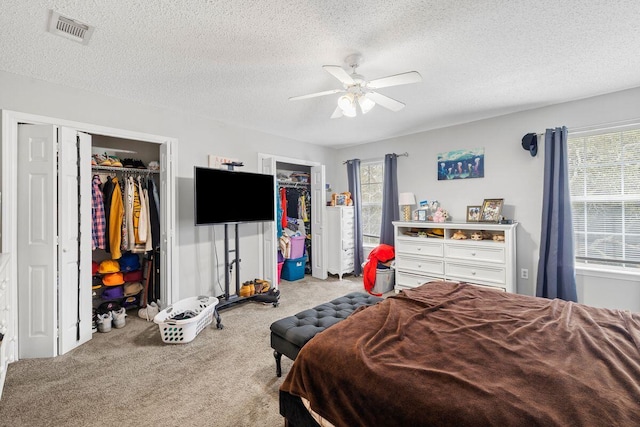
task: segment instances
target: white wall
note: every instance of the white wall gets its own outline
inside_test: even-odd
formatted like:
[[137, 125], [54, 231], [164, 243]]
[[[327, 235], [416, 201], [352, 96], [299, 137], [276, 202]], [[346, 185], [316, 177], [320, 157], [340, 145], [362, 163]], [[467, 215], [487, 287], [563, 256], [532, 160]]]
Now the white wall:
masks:
[[[32, 79], [0, 71], [0, 109], [12, 110], [92, 124], [177, 138], [177, 234], [180, 298], [201, 294], [219, 294], [221, 290], [213, 286], [219, 282], [224, 287], [223, 226], [207, 227], [195, 227], [193, 217], [193, 166], [207, 166], [207, 156], [211, 154], [240, 159], [245, 164], [244, 171], [257, 171], [257, 152], [266, 153], [326, 164], [328, 174], [335, 173], [335, 150], [320, 147], [246, 129], [227, 125], [201, 117], [197, 117], [163, 108], [149, 106]], [[260, 276], [258, 269], [258, 226], [254, 224], [242, 224], [240, 228], [241, 281], [249, 280]], [[246, 192], [247, 206], [251, 205], [251, 189], [237, 189]], [[214, 250], [213, 241], [217, 250], [217, 259]], [[219, 207], [225, 208], [222, 200]], [[215, 188], [211, 194], [215, 198]]]
[[[338, 160], [381, 158], [387, 153], [409, 152], [409, 157], [398, 157], [398, 184], [400, 192], [413, 192], [419, 200], [439, 200], [442, 206], [449, 211], [455, 221], [465, 221], [466, 205], [480, 205], [484, 198], [505, 198], [504, 216], [519, 221], [517, 233], [517, 271], [524, 267], [529, 270], [529, 280], [518, 279], [518, 293], [535, 295], [539, 246], [544, 154], [544, 147], [540, 148], [537, 156], [533, 157], [521, 147], [521, 136], [531, 132], [542, 132], [547, 128], [566, 125], [569, 129], [640, 118], [640, 88], [601, 96], [513, 114], [343, 149], [338, 154]], [[625, 280], [609, 275], [597, 279], [579, 272], [577, 277], [579, 301], [591, 305], [640, 311], [640, 276]], [[437, 181], [437, 153], [475, 147], [485, 147], [485, 178], [444, 181]], [[346, 191], [346, 173], [339, 173], [335, 180], [334, 191]]]

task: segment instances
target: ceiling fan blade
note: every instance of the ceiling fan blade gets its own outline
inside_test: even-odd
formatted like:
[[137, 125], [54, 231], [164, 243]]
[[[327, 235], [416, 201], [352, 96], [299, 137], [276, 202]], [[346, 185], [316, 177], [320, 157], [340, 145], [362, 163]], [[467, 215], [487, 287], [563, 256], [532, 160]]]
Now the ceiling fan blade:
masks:
[[372, 89], [377, 89], [387, 87], [420, 82], [422, 81], [422, 77], [417, 71], [412, 71], [408, 72], [381, 78], [370, 81], [367, 86]]
[[344, 89], [333, 89], [335, 90], [330, 90], [311, 94], [299, 96], [290, 97], [289, 100], [291, 101], [305, 99], [322, 96], [329, 95], [342, 92], [346, 92], [345, 91]]
[[356, 83], [351, 76], [340, 66], [325, 65], [322, 67], [336, 78], [342, 83], [346, 85], [352, 85]]
[[331, 119], [343, 117], [343, 113], [340, 107], [337, 107], [334, 111], [332, 115], [331, 114]]
[[376, 103], [392, 111], [396, 112], [400, 110], [405, 107], [405, 104], [389, 97], [376, 92], [370, 92], [365, 95], [366, 98], [370, 99]]

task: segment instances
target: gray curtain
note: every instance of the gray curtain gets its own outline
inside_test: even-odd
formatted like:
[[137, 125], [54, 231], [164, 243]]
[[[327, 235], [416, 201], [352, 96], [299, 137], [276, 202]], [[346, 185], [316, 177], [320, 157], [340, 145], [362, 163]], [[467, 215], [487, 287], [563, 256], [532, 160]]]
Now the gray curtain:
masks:
[[397, 154], [385, 154], [384, 167], [383, 195], [382, 210], [382, 215], [380, 237], [380, 244], [394, 245], [394, 230], [392, 222], [399, 219], [398, 191], [397, 178]]
[[362, 274], [362, 264], [364, 261], [363, 236], [362, 223], [362, 205], [361, 194], [360, 171], [360, 159], [354, 159], [347, 161], [348, 189], [352, 197], [354, 208], [354, 274], [358, 276]]
[[567, 143], [567, 127], [552, 129], [547, 129], [545, 134], [544, 161], [544, 178], [542, 220], [536, 296], [550, 298], [559, 298], [564, 300], [577, 302], [577, 296], [574, 263], [574, 252], [573, 231], [568, 174]]

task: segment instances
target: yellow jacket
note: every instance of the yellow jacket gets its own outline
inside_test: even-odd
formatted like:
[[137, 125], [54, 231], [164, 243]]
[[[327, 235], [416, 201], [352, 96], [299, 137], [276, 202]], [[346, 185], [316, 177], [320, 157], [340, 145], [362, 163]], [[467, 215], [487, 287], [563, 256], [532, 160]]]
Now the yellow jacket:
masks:
[[111, 201], [111, 207], [109, 217], [109, 236], [110, 248], [112, 259], [118, 259], [122, 256], [121, 251], [122, 227], [122, 223], [124, 215], [124, 209], [121, 191], [117, 178], [113, 178], [112, 181], [114, 185], [114, 189]]

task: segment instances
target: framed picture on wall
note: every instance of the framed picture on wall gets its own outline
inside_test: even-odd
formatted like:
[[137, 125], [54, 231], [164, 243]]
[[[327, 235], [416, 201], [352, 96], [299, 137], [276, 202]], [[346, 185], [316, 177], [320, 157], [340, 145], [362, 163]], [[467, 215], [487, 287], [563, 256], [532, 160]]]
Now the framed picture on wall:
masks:
[[480, 214], [480, 222], [490, 222], [497, 223], [499, 222], [503, 205], [503, 199], [485, 199], [482, 205], [482, 208]]
[[483, 206], [467, 206], [467, 210], [466, 221], [469, 222], [478, 222], [480, 219], [480, 214], [482, 207]]

